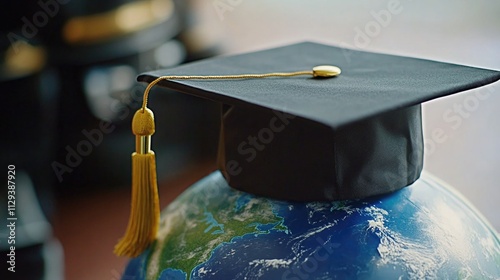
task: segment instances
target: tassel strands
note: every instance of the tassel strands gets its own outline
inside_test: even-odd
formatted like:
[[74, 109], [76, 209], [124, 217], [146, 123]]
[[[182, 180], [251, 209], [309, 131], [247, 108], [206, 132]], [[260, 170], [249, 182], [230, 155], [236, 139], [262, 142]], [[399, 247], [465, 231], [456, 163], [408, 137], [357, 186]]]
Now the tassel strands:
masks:
[[157, 184], [155, 154], [150, 148], [151, 136], [155, 131], [154, 118], [152, 111], [147, 108], [141, 108], [135, 114], [132, 123], [132, 130], [136, 137], [136, 151], [132, 155], [132, 192], [131, 211], [128, 225], [124, 236], [115, 247], [114, 253], [119, 256], [136, 257], [146, 250], [149, 245], [155, 240], [159, 225], [160, 217], [160, 210]]

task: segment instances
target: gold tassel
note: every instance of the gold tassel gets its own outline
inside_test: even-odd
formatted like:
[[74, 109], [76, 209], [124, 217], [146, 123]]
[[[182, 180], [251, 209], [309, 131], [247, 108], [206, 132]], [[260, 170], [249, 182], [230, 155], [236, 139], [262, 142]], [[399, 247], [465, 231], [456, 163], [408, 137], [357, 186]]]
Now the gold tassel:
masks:
[[216, 79], [221, 80], [258, 78], [279, 77], [289, 77], [303, 75], [311, 75], [318, 78], [327, 78], [339, 75], [341, 72], [340, 68], [333, 66], [324, 65], [315, 67], [311, 70], [292, 72], [280, 72], [260, 74], [256, 74], [189, 76], [183, 75], [161, 76], [149, 83], [144, 92], [142, 108], [135, 113], [132, 123], [132, 128], [133, 132], [136, 136], [136, 152], [132, 154], [132, 207], [129, 221], [125, 235], [118, 243], [115, 247], [114, 253], [119, 256], [136, 257], [146, 250], [149, 245], [156, 239], [156, 235], [158, 231], [160, 218], [159, 200], [157, 186], [155, 156], [154, 152], [150, 150], [151, 136], [155, 131], [154, 116], [151, 110], [147, 108], [148, 98], [150, 91], [154, 85], [164, 80], [190, 80], [194, 79], [203, 80], [209, 80]]
[[132, 123], [132, 130], [136, 137], [136, 152], [132, 154], [132, 194], [131, 211], [129, 221], [125, 235], [118, 243], [115, 247], [114, 253], [119, 256], [136, 257], [146, 250], [149, 245], [155, 240], [159, 225], [160, 216], [160, 212], [156, 172], [155, 154], [150, 148], [151, 136], [155, 131], [154, 116], [151, 110], [147, 108], [141, 108], [135, 113]]

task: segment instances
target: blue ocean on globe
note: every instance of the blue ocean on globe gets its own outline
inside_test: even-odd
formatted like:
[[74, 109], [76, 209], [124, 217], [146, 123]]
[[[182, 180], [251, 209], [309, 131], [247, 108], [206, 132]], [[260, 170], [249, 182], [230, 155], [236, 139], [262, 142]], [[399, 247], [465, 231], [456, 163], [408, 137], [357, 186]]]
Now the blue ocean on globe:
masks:
[[189, 188], [163, 211], [157, 241], [142, 255], [130, 261], [123, 275], [122, 280], [157, 279], [287, 279], [291, 280], [314, 279], [500, 279], [500, 242], [496, 231], [490, 227], [476, 210], [452, 189], [439, 183], [429, 175], [423, 176], [412, 185], [390, 194], [356, 201], [316, 202], [303, 203], [273, 200], [244, 193], [230, 188], [219, 171], [211, 174]]

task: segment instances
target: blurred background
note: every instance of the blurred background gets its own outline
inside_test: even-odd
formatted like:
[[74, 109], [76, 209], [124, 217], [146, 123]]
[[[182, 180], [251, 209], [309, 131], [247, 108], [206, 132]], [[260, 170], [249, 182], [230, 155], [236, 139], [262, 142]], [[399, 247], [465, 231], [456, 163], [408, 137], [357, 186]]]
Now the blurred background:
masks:
[[[5, 105], [0, 112], [3, 150], [0, 160], [6, 171], [8, 165], [16, 165], [17, 271], [14, 276], [5, 269], [8, 231], [0, 227], [1, 279], [119, 279], [127, 259], [114, 257], [112, 248], [125, 229], [129, 212], [130, 155], [134, 148], [134, 138], [129, 130], [132, 113], [140, 106], [144, 85], [136, 84], [135, 77], [141, 72], [169, 67], [207, 57], [246, 52], [308, 40], [355, 49], [409, 56], [500, 70], [500, 2], [491, 0], [467, 1], [416, 1], [404, 0], [350, 1], [324, 1], [166, 0], [27, 0], [22, 4], [4, 1], [1, 5], [0, 46], [0, 94]], [[496, 229], [500, 229], [499, 207], [500, 127], [500, 83], [426, 103], [424, 107], [425, 169], [455, 187], [477, 207]], [[218, 130], [218, 104], [156, 88], [151, 101], [159, 128], [154, 138], [163, 208], [187, 187], [214, 169]], [[7, 188], [0, 193], [1, 205], [7, 205]], [[6, 222], [7, 206], [1, 206], [0, 218]]]

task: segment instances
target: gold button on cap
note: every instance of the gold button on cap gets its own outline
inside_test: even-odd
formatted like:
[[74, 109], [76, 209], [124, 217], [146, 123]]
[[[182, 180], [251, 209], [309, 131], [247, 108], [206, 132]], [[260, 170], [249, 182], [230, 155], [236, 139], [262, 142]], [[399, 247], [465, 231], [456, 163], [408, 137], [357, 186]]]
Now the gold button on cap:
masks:
[[328, 65], [321, 65], [319, 66], [315, 66], [313, 69], [313, 77], [318, 77], [322, 78], [338, 76], [341, 72], [341, 70], [339, 67]]

